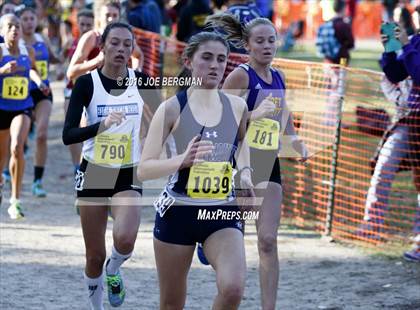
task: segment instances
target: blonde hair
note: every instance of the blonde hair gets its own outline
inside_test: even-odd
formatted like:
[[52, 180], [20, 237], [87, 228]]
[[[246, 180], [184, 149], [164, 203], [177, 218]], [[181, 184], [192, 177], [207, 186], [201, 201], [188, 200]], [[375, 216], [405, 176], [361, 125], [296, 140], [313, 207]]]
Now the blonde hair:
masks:
[[207, 26], [215, 29], [222, 28], [226, 34], [225, 36], [226, 40], [231, 41], [235, 47], [242, 48], [248, 43], [251, 31], [255, 27], [261, 25], [267, 25], [272, 27], [277, 32], [273, 23], [269, 19], [260, 17], [252, 20], [245, 24], [242, 24], [234, 15], [226, 13], [217, 14], [207, 17], [206, 22]]

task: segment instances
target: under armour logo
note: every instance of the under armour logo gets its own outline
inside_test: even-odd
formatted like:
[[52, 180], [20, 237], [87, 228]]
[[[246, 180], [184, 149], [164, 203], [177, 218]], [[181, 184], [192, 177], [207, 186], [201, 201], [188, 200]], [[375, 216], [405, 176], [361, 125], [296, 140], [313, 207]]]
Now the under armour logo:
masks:
[[218, 136], [216, 131], [211, 132], [213, 133], [207, 132], [205, 132], [206, 139], [207, 138], [208, 138], [212, 137], [217, 138]]

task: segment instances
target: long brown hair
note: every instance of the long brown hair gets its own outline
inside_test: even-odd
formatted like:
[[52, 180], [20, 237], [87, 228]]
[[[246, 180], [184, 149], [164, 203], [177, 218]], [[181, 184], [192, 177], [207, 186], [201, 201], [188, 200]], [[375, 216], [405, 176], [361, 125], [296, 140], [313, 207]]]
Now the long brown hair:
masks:
[[233, 45], [239, 48], [243, 48], [249, 39], [251, 30], [255, 27], [259, 25], [265, 25], [272, 26], [275, 31], [276, 31], [274, 24], [268, 19], [259, 17], [252, 20], [247, 23], [243, 24], [237, 19], [234, 15], [226, 13], [217, 14], [207, 17], [206, 22], [207, 26], [216, 29], [221, 28], [226, 34], [225, 36], [226, 40], [231, 41]]
[[[222, 43], [227, 49], [227, 54], [229, 54], [230, 49], [228, 44], [224, 38], [220, 35], [214, 32], [208, 32], [204, 31], [192, 36], [189, 40], [187, 45], [185, 47], [182, 54], [182, 59], [184, 63], [188, 59], [192, 59], [194, 55], [202, 44], [210, 41], [214, 41]], [[181, 71], [178, 75], [178, 77], [191, 77], [191, 71], [184, 65]], [[178, 90], [183, 90], [188, 87], [179, 87]]]

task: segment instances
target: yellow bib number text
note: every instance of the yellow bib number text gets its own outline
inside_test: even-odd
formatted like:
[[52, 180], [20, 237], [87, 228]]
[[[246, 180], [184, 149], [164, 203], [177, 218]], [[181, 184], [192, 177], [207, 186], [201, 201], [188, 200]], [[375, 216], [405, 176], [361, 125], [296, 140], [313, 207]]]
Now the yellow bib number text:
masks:
[[279, 122], [268, 118], [265, 118], [257, 120], [251, 122], [247, 132], [247, 141], [250, 147], [262, 150], [277, 150], [278, 148], [279, 131], [280, 127]]
[[131, 161], [131, 136], [127, 134], [104, 134], [102, 133], [95, 138], [94, 155], [94, 159], [95, 163], [99, 164], [114, 165], [118, 165], [129, 164]]
[[47, 61], [43, 60], [45, 61], [36, 61], [36, 68], [38, 72], [39, 73], [42, 80], [46, 80], [48, 76], [48, 68]]
[[224, 199], [232, 192], [232, 167], [230, 163], [226, 162], [205, 162], [199, 164], [193, 165], [190, 170], [187, 188], [187, 194], [192, 198]]
[[22, 100], [27, 98], [28, 94], [28, 79], [24, 77], [20, 77], [14, 76], [16, 77], [7, 77], [3, 79], [2, 91], [2, 95], [4, 99], [9, 99]]

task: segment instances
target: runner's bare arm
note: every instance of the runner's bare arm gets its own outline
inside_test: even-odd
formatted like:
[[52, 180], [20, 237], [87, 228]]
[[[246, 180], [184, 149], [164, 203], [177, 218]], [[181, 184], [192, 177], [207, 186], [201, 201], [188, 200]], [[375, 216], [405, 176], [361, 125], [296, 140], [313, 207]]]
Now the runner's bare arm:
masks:
[[246, 166], [250, 166], [250, 161], [249, 148], [245, 138], [246, 136], [246, 126], [248, 110], [247, 106], [245, 102], [242, 98], [232, 95], [228, 95], [229, 98], [232, 105], [232, 110], [234, 111], [235, 121], [239, 124], [238, 131], [238, 150], [235, 155], [237, 162], [238, 168], [240, 169]]
[[134, 47], [131, 58], [132, 60], [132, 67], [133, 69], [141, 71], [143, 67], [144, 61], [144, 55], [142, 51], [135, 41], [134, 42]]
[[67, 70], [67, 77], [69, 80], [73, 80], [89, 71], [93, 70], [101, 64], [103, 60], [103, 54], [101, 53], [97, 56], [91, 60], [87, 60], [89, 54], [95, 45], [96, 43], [96, 36], [94, 31], [90, 31], [84, 34], [83, 34], [79, 41], [74, 54], [70, 62], [69, 66]]
[[[231, 94], [239, 96], [244, 98], [248, 95], [249, 91], [248, 89], [249, 85], [249, 77], [245, 70], [241, 68], [237, 68], [229, 74], [223, 85], [223, 90]], [[254, 111], [248, 111], [247, 118], [248, 116], [248, 121], [256, 119], [261, 117], [259, 112], [256, 113], [254, 109]]]
[[242, 169], [246, 167], [250, 167], [250, 152], [248, 144], [246, 138], [246, 133], [248, 117], [248, 109], [246, 104], [244, 100], [236, 96], [229, 96], [231, 101], [234, 113], [236, 120], [239, 124], [238, 133], [238, 149], [235, 154], [237, 165], [237, 169], [241, 172], [240, 179], [241, 189], [249, 189], [253, 188], [251, 173], [250, 169]]
[[52, 49], [50, 40], [46, 36], [42, 36], [47, 46], [49, 55], [49, 59], [50, 63], [55, 64], [62, 64], [64, 61], [63, 57], [60, 55], [61, 56], [56, 55], [56, 54], [53, 49]]
[[29, 57], [31, 61], [30, 79], [38, 86], [42, 85], [43, 84], [42, 79], [38, 71], [37, 70], [35, 63], [36, 63], [35, 58], [35, 53], [33, 48], [27, 46]]
[[153, 179], [169, 175], [177, 171], [181, 165], [184, 157], [180, 155], [167, 159], [160, 159], [160, 155], [163, 149], [163, 146], [172, 129], [179, 114], [179, 107], [177, 108], [176, 97], [172, 97], [160, 105], [154, 115], [150, 125], [143, 149], [141, 160], [137, 172], [138, 178], [141, 180]]
[[[5, 66], [0, 67], [0, 75], [6, 74], [9, 73], [11, 65], [10, 62], [9, 62], [4, 65]], [[2, 49], [0, 49], [0, 61], [1, 61], [3, 57], [2, 53]]]
[[226, 78], [222, 87], [225, 92], [242, 97], [247, 92], [249, 80], [248, 74], [246, 73], [244, 69], [238, 68], [237, 68], [229, 74]]

